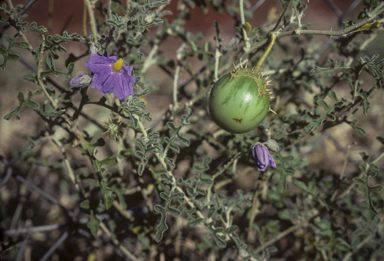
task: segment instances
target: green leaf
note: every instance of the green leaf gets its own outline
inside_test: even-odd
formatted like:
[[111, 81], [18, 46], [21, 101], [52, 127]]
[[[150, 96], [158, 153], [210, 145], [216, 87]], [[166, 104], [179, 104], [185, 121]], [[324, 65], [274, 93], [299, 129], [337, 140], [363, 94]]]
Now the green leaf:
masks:
[[115, 166], [117, 164], [117, 160], [116, 156], [110, 156], [112, 157], [108, 157], [100, 161], [99, 160], [95, 160], [95, 164], [97, 171], [102, 172], [102, 166], [108, 165]]
[[173, 216], [177, 217], [183, 212], [178, 209], [170, 207], [167, 208], [167, 213], [171, 213]]
[[48, 32], [48, 29], [41, 25], [39, 26], [38, 27], [36, 22], [32, 22], [29, 26], [29, 27], [26, 28], [26, 31], [31, 31], [40, 33], [44, 33]]
[[124, 188], [119, 189], [115, 186], [117, 185], [114, 185], [110, 188], [114, 191], [113, 192], [117, 194], [120, 204], [123, 210], [126, 210], [127, 208], [126, 202], [125, 202], [124, 198], [124, 194], [126, 191], [126, 189]]
[[190, 227], [195, 227], [204, 221], [204, 218], [197, 218], [189, 220], [188, 218], [189, 224]]
[[281, 219], [290, 220], [292, 219], [292, 217], [289, 211], [288, 210], [284, 210], [284, 211], [279, 212], [279, 214], [278, 214]]
[[80, 207], [85, 209], [89, 209], [90, 205], [88, 204], [90, 204], [89, 200], [83, 200], [85, 201], [81, 202]]
[[315, 194], [315, 189], [314, 185], [315, 186], [313, 182], [309, 182], [309, 184], [310, 188], [309, 189], [305, 183], [301, 181], [296, 180], [295, 179], [294, 184], [297, 186], [311, 194]]
[[8, 60], [18, 61], [20, 58], [20, 56], [19, 55], [12, 52], [11, 49], [13, 47], [14, 43], [14, 39], [6, 35], [4, 35], [4, 37], [9, 43], [7, 49], [4, 49], [4, 48], [0, 46], [0, 55], [3, 56], [3, 61], [1, 65], [0, 63], [0, 69], [5, 70], [6, 66], [7, 66]]
[[156, 236], [155, 234], [155, 239], [157, 242], [161, 241], [162, 238], [164, 233], [168, 228], [168, 227], [166, 224], [166, 212], [165, 208], [160, 205], [155, 205], [154, 208], [155, 211], [160, 213], [161, 215], [161, 219], [157, 227]]
[[356, 126], [356, 124], [358, 120], [356, 119], [353, 120], [353, 121], [349, 123], [355, 131], [358, 131], [361, 135], [365, 136], [365, 134], [366, 134], [364, 129], [360, 127]]
[[365, 187], [366, 183], [365, 180], [361, 179], [363, 178], [356, 177], [352, 179], [354, 180], [353, 181], [357, 184], [360, 185], [364, 185]]
[[377, 193], [382, 191], [383, 187], [382, 185], [374, 185], [376, 186], [369, 187], [369, 192], [373, 192]]
[[27, 99], [25, 99], [24, 94], [21, 92], [18, 93], [17, 97], [19, 101], [19, 106], [14, 109], [8, 114], [4, 116], [4, 119], [8, 120], [13, 116], [15, 116], [17, 120], [20, 120], [20, 113], [21, 109], [25, 106], [31, 107], [31, 108], [36, 110], [40, 107], [39, 103], [36, 102], [31, 100], [35, 95], [38, 95], [43, 93], [43, 91], [44, 90], [40, 89], [32, 93], [29, 90]]
[[108, 209], [112, 206], [114, 199], [112, 196], [113, 192], [113, 190], [111, 188], [107, 187], [107, 181], [104, 179], [103, 178], [100, 182], [101, 187], [101, 191], [103, 195], [105, 201], [105, 205], [106, 209]]
[[26, 80], [30, 81], [34, 83], [37, 83], [37, 80], [36, 75], [29, 73], [25, 74], [22, 76], [25, 80]]
[[90, 212], [90, 220], [87, 225], [88, 229], [89, 227], [93, 236], [96, 236], [98, 231], [101, 221], [94, 213], [92, 209]]

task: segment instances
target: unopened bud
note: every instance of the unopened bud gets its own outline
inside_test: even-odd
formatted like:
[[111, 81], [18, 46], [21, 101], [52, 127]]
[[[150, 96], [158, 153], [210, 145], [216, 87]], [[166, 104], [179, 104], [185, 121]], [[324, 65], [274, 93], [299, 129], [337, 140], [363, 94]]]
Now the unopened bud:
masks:
[[278, 152], [280, 148], [279, 147], [278, 143], [275, 140], [271, 139], [269, 140], [264, 143], [265, 146], [273, 152]]
[[91, 45], [90, 48], [90, 50], [91, 54], [95, 54], [98, 53], [98, 49], [95, 45]]
[[87, 75], [78, 75], [70, 81], [70, 85], [73, 87], [86, 87], [90, 85], [92, 78]]

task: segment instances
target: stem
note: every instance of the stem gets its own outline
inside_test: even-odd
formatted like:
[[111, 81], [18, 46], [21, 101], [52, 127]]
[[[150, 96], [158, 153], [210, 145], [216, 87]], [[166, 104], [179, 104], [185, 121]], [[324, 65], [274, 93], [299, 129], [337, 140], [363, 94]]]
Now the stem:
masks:
[[243, 36], [245, 43], [245, 51], [246, 51], [250, 48], [249, 37], [248, 39], [248, 34], [244, 27], [245, 26], [245, 22], [244, 9], [243, 0], [241, 0], [239, 1], [240, 9], [240, 14], [242, 30]]
[[87, 35], [87, 25], [86, 27], [87, 13], [86, 3], [84, 0], [83, 5], [83, 33], [85, 38]]
[[181, 60], [183, 56], [183, 50], [185, 46], [185, 44], [183, 43], [177, 52], [177, 65], [174, 77], [173, 86], [173, 112], [175, 112], [177, 110], [178, 106], [177, 93], [178, 95], [178, 84], [179, 76], [181, 65]]
[[214, 76], [216, 82], [218, 78], [218, 77], [219, 59], [222, 54], [220, 50], [220, 43], [219, 36], [220, 32], [217, 21], [215, 19], [214, 24], [214, 25], [216, 33], [216, 38], [215, 36], [216, 43], [215, 60], [215, 65]]
[[260, 74], [261, 69], [262, 65], [272, 49], [275, 42], [276, 41], [277, 33], [273, 32], [271, 34], [271, 39], [270, 43], [267, 48], [263, 55], [262, 56], [259, 60], [257, 64], [253, 69], [253, 70], [256, 74]]
[[255, 253], [261, 252], [263, 250], [267, 247], [278, 241], [282, 238], [289, 234], [289, 233], [293, 232], [298, 229], [307, 225], [308, 223], [308, 221], [303, 222], [303, 223], [295, 225], [285, 230], [273, 238], [269, 240], [261, 246], [257, 248], [254, 252]]
[[[28, 45], [28, 47], [29, 51], [33, 52], [33, 47], [32, 47], [24, 33], [21, 31], [16, 27], [14, 27], [18, 30], [18, 34], [22, 37], [23, 41], [25, 41]], [[10, 9], [14, 8], [11, 0], [7, 0], [8, 4], [8, 5], [10, 8]], [[15, 17], [11, 14], [9, 17], [12, 21], [16, 21]]]
[[351, 147], [353, 144], [347, 146], [347, 151], [344, 162], [342, 170], [340, 174], [340, 181], [343, 178], [344, 172], [347, 164], [350, 151]]
[[288, 9], [288, 7], [292, 4], [293, 0], [290, 0], [284, 8], [283, 12], [279, 18], [279, 19], [272, 31], [275, 31], [280, 23], [282, 19], [286, 13]]
[[[314, 30], [300, 30], [300, 34], [326, 35], [331, 36], [342, 36], [352, 32], [353, 31], [357, 29], [363, 25], [376, 19], [377, 16], [384, 11], [384, 3], [380, 3], [376, 8], [371, 14], [371, 16], [358, 22], [357, 23], [342, 30], [336, 31]], [[296, 29], [294, 30], [277, 33], [277, 38], [294, 35], [297, 35]], [[265, 39], [252, 46], [247, 52], [251, 52], [259, 48], [259, 47], [264, 45], [268, 40], [269, 39]], [[245, 57], [246, 53], [244, 56]]]
[[41, 80], [41, 77], [40, 77], [42, 70], [42, 63], [43, 53], [45, 45], [45, 37], [46, 36], [42, 35], [42, 42], [40, 50], [38, 63], [37, 76], [38, 82], [40, 86], [43, 90], [46, 96], [49, 100], [53, 108], [56, 110], [58, 106], [57, 107], [57, 102], [50, 96]]
[[92, 7], [90, 1], [91, 0], [85, 0], [87, 7], [90, 20], [91, 27], [94, 40], [95, 43], [97, 43], [97, 31], [95, 19]]
[[140, 259], [138, 259], [126, 248], [116, 239], [112, 239], [111, 235], [112, 235], [110, 231], [108, 229], [102, 221], [100, 224], [100, 226], [103, 231], [111, 240], [130, 260], [138, 261]]
[[111, 8], [112, 0], [108, 0], [107, 5], [108, 19], [112, 19], [112, 12]]
[[64, 158], [64, 160], [63, 158], [65, 168], [67, 169], [68, 175], [78, 191], [79, 191], [79, 186], [76, 181], [75, 176], [66, 155], [66, 151], [64, 147], [60, 141], [53, 137], [52, 138], [53, 141], [59, 149], [62, 154]]

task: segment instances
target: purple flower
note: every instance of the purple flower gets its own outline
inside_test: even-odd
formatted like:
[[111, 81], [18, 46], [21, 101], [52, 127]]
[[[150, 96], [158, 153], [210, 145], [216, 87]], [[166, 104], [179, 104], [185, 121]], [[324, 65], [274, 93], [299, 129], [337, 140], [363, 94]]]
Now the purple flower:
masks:
[[92, 78], [91, 78], [87, 75], [79, 75], [75, 77], [70, 81], [70, 85], [73, 87], [88, 87], [91, 82]]
[[94, 74], [92, 81], [92, 88], [98, 88], [102, 96], [107, 93], [113, 93], [118, 99], [122, 100], [128, 96], [133, 95], [133, 84], [137, 78], [131, 75], [133, 67], [131, 66], [126, 66], [123, 59], [117, 60], [117, 56], [113, 56], [109, 57], [106, 53], [104, 55], [94, 54], [90, 55], [89, 59], [89, 63], [83, 64], [88, 67]]
[[252, 151], [255, 163], [259, 171], [266, 171], [266, 168], [269, 166], [275, 168], [277, 167], [273, 158], [270, 154], [265, 146], [261, 144], [256, 144]]

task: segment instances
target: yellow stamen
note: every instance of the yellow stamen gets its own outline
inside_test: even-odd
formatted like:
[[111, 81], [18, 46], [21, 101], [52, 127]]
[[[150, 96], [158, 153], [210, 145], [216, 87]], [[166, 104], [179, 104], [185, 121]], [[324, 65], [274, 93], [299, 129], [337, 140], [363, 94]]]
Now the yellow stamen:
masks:
[[123, 65], [124, 61], [121, 57], [119, 60], [114, 63], [113, 68], [116, 72], [119, 72], [121, 69]]

